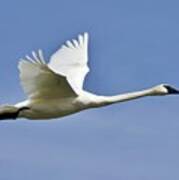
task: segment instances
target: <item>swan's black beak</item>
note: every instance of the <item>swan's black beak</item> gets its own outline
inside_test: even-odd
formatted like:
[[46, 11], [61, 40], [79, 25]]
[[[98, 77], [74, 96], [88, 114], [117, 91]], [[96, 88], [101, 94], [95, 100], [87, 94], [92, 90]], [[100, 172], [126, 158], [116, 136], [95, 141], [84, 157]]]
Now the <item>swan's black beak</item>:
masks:
[[166, 90], [167, 88], [168, 94], [178, 94], [179, 96], [179, 90], [176, 89], [170, 86], [166, 85], [165, 86]]

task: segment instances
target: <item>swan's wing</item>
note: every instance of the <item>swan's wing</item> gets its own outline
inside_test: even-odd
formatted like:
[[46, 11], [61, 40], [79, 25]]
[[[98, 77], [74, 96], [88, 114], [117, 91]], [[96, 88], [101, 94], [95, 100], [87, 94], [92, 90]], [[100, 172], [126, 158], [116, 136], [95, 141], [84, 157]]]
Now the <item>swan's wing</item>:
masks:
[[87, 65], [88, 59], [88, 35], [89, 34], [85, 33], [83, 35], [79, 35], [77, 40], [73, 39], [72, 41], [67, 41], [65, 45], [62, 45], [62, 46], [57, 52], [53, 54], [48, 65], [50, 69], [52, 69], [55, 73], [60, 74], [66, 77], [69, 83], [75, 92], [78, 94], [82, 91], [83, 87], [83, 82], [87, 73], [89, 72], [89, 69]]
[[31, 99], [40, 98], [60, 98], [65, 97], [76, 96], [76, 93], [74, 92], [64, 76], [57, 74], [50, 69], [45, 63], [42, 53], [43, 52], [39, 50], [38, 54], [37, 55], [34, 51], [33, 54], [32, 52], [33, 58], [26, 56], [26, 59], [22, 59], [19, 63], [20, 77], [22, 86], [25, 92]]

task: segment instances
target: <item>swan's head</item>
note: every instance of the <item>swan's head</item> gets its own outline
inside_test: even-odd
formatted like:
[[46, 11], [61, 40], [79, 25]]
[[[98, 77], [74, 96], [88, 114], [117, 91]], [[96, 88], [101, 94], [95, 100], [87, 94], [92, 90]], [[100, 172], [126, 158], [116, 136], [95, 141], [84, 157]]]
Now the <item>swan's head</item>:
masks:
[[156, 86], [152, 88], [152, 91], [154, 95], [177, 95], [178, 94], [179, 96], [179, 89], [177, 89], [167, 84], [162, 84], [157, 86]]

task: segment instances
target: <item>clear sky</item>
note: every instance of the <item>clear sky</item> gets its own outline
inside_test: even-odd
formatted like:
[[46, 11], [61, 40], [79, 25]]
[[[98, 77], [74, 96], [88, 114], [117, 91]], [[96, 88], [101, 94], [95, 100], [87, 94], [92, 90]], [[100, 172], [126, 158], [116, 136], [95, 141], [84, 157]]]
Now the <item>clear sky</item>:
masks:
[[[66, 40], [74, 38], [80, 33], [86, 31], [90, 34], [89, 57], [91, 70], [87, 77], [85, 84], [85, 89], [98, 94], [110, 95], [129, 91], [138, 90], [162, 83], [169, 83], [179, 88], [179, 1], [152, 0], [148, 1], [142, 0], [127, 0], [123, 1], [117, 0], [98, 1], [94, 0], [85, 1], [51, 0], [40, 1], [32, 0], [28, 1], [20, 0], [1, 0], [0, 8], [0, 104], [17, 102], [23, 100], [25, 96], [20, 86], [17, 65], [20, 58], [34, 50], [40, 48], [44, 49], [46, 60]], [[157, 97], [142, 99], [122, 104], [118, 104], [98, 109], [89, 110], [57, 120], [49, 121], [29, 121], [25, 120], [0, 122], [0, 180], [58, 180], [143, 180], [179, 180], [179, 97], [175, 96], [169, 97]]]

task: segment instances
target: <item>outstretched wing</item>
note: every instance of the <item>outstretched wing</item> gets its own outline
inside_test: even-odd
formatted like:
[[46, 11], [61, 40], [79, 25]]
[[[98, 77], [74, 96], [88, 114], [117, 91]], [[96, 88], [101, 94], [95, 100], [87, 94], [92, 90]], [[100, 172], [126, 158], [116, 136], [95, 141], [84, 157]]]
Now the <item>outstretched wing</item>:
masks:
[[72, 41], [67, 41], [66, 44], [61, 47], [57, 52], [53, 54], [48, 65], [50, 69], [52, 69], [55, 73], [60, 74], [66, 77], [69, 83], [75, 92], [78, 94], [82, 91], [83, 87], [83, 83], [86, 75], [89, 71], [89, 69], [87, 65], [88, 59], [88, 35], [89, 34], [85, 33], [83, 35], [79, 35], [77, 40], [73, 39]]
[[32, 52], [33, 58], [26, 56], [26, 59], [22, 59], [19, 64], [20, 76], [22, 86], [25, 92], [31, 99], [40, 98], [60, 98], [65, 97], [76, 96], [76, 94], [72, 89], [67, 80], [66, 77], [63, 76], [52, 71], [46, 64], [44, 60], [43, 55], [41, 49], [37, 54], [34, 52]]

